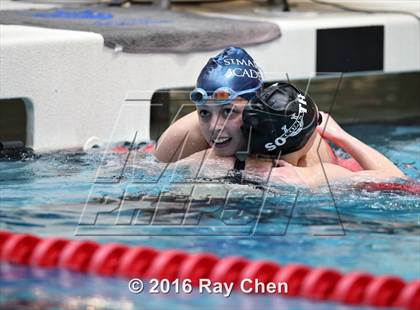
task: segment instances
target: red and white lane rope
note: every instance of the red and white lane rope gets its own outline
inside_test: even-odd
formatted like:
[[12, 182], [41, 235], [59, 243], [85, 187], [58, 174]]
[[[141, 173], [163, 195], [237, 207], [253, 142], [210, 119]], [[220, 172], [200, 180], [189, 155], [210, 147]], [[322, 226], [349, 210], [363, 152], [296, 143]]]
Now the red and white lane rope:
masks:
[[274, 262], [262, 260], [252, 261], [242, 257], [229, 257], [221, 258], [209, 253], [189, 253], [179, 250], [158, 250], [147, 247], [131, 247], [117, 243], [101, 244], [91, 241], [68, 240], [61, 238], [42, 238], [29, 234], [18, 234], [0, 230], [0, 261], [49, 268], [64, 268], [69, 270], [107, 276], [150, 278], [174, 280], [190, 279], [193, 286], [197, 285], [200, 278], [207, 278], [214, 282], [234, 283], [236, 290], [242, 279], [258, 279], [261, 283], [276, 282], [286, 282], [288, 286], [288, 294], [283, 296], [293, 296], [325, 301], [330, 301], [353, 305], [365, 305], [383, 307], [396, 307], [413, 310], [420, 310], [420, 280], [407, 282], [396, 276], [377, 276], [362, 272], [352, 272], [345, 274], [331, 268], [314, 268], [300, 264], [280, 265]]

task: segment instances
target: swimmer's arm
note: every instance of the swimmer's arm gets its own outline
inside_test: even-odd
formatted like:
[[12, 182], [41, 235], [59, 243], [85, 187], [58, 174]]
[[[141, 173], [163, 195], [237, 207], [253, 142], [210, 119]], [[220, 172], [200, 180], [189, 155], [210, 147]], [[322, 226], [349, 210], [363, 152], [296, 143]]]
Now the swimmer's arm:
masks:
[[335, 143], [353, 157], [360, 164], [364, 170], [377, 171], [387, 174], [392, 177], [404, 177], [404, 174], [387, 158], [379, 152], [347, 133], [346, 133]]
[[298, 173], [303, 181], [304, 179], [304, 184], [310, 187], [315, 187], [327, 185], [327, 180], [328, 183], [344, 181], [349, 182], [379, 181], [385, 181], [396, 176], [387, 172], [379, 170], [366, 170], [357, 172], [353, 172], [347, 169], [337, 165], [328, 163], [324, 163], [315, 166], [307, 167], [296, 167], [297, 171], [297, 175]]
[[383, 181], [388, 180], [391, 178], [389, 174], [383, 171], [375, 170], [366, 170], [357, 172], [353, 172], [347, 169], [337, 165], [329, 163], [324, 163], [307, 167], [297, 167], [281, 160], [282, 166], [272, 169], [270, 179], [271, 182], [302, 186], [315, 187], [324, 186], [329, 183], [338, 182], [351, 182], [376, 181]]
[[[403, 177], [405, 176], [392, 162], [379, 152], [364, 143], [346, 132], [338, 125], [332, 117], [327, 114], [323, 113], [323, 123], [319, 126], [318, 130], [324, 138], [330, 140], [336, 144], [349, 154], [361, 165], [364, 170], [373, 171], [378, 171], [376, 174], [389, 177]], [[324, 130], [325, 122], [327, 120], [327, 124]]]
[[200, 131], [197, 112], [192, 112], [173, 123], [161, 136], [158, 141], [157, 146], [153, 155], [160, 161], [165, 162], [173, 162], [187, 157], [195, 153], [203, 150], [209, 148], [209, 146]]

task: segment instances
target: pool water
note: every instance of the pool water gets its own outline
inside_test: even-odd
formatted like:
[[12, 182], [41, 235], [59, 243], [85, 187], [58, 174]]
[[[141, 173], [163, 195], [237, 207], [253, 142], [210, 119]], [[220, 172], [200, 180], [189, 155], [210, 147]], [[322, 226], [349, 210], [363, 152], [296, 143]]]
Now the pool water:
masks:
[[[164, 169], [149, 154], [136, 152], [129, 154], [105, 154], [99, 150], [86, 153], [58, 153], [44, 154], [36, 159], [19, 162], [0, 162], [0, 207], [1, 229], [44, 236], [91, 239], [101, 242], [119, 242], [131, 245], [146, 245], [162, 249], [177, 248], [192, 252], [211, 252], [219, 256], [239, 255], [252, 259], [267, 259], [283, 264], [298, 262], [312, 266], [328, 266], [344, 272], [359, 270], [379, 275], [388, 274], [397, 275], [406, 280], [420, 278], [420, 196], [398, 192], [369, 191], [354, 187], [333, 185], [330, 191], [327, 186], [314, 191], [286, 187], [272, 187], [266, 194], [257, 186], [249, 185], [202, 184], [193, 193], [195, 200], [186, 216], [182, 194], [191, 193], [191, 184], [183, 184], [188, 172], [181, 169]], [[99, 308], [135, 308], [139, 307], [164, 309], [213, 308], [326, 309], [348, 308], [341, 305], [308, 302], [304, 300], [261, 296], [251, 296], [235, 293], [229, 298], [213, 295], [134, 295], [128, 292], [126, 280], [92, 276], [56, 270], [45, 270], [0, 263], [1, 304], [7, 308], [66, 308], [75, 309], [93, 305]], [[420, 126], [372, 125], [346, 126], [349, 132], [383, 153], [412, 179], [420, 181]], [[91, 217], [99, 211], [111, 211], [121, 197], [125, 197], [125, 208], [118, 213], [102, 213], [94, 223]], [[225, 197], [226, 189], [230, 190], [233, 211], [229, 212], [219, 198]], [[162, 190], [166, 199], [157, 212], [153, 202]], [[215, 199], [206, 204], [202, 198], [210, 193]], [[150, 214], [154, 214], [154, 225], [147, 225]], [[134, 209], [141, 209], [135, 216], [136, 223], [132, 222]], [[195, 223], [199, 217], [199, 223], [191, 228], [187, 224]]]

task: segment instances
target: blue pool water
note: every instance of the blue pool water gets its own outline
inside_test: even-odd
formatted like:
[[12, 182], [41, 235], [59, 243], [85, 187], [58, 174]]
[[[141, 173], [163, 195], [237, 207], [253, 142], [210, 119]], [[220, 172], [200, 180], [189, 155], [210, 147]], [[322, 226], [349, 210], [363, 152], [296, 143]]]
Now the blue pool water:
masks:
[[[148, 154], [132, 153], [124, 169], [123, 177], [119, 180], [128, 154], [106, 154], [94, 151], [87, 153], [62, 153], [46, 154], [37, 159], [23, 162], [0, 162], [0, 207], [1, 229], [31, 233], [42, 236], [62, 236], [68, 238], [94, 239], [100, 242], [118, 242], [134, 245], [146, 245], [158, 248], [179, 248], [191, 252], [209, 251], [219, 256], [239, 255], [254, 259], [268, 259], [283, 264], [297, 262], [315, 266], [329, 266], [345, 272], [355, 270], [367, 271], [376, 274], [393, 274], [408, 280], [420, 278], [420, 196], [394, 192], [371, 192], [353, 187], [333, 186], [331, 193], [326, 187], [312, 192], [289, 188], [271, 188], [262, 206], [263, 191], [251, 185], [232, 185], [232, 207], [236, 212], [223, 212], [224, 205], [216, 198], [225, 196], [226, 188], [219, 184], [201, 184], [193, 196], [197, 198], [185, 217], [183, 196], [173, 197], [156, 211], [150, 201], [163, 190], [165, 198], [172, 193], [188, 193], [192, 186], [181, 182], [187, 178], [185, 170], [165, 170]], [[128, 292], [126, 280], [91, 276], [55, 270], [45, 270], [1, 263], [0, 268], [1, 304], [6, 307], [78, 308], [94, 305], [100, 308], [135, 308], [141, 305], [147, 308], [243, 308], [337, 309], [337, 305], [261, 296], [234, 294], [229, 298], [211, 295], [133, 295]], [[367, 125], [347, 126], [349, 132], [388, 156], [411, 178], [420, 181], [420, 126]], [[111, 211], [125, 193], [125, 207], [118, 213], [101, 214], [94, 223], [94, 216], [99, 211]], [[206, 189], [216, 199], [207, 204], [199, 200], [206, 196]], [[155, 227], [146, 224], [151, 215], [153, 209]], [[195, 223], [201, 214], [199, 224], [188, 228], [188, 224]], [[133, 214], [134, 208], [140, 208], [141, 212]], [[145, 194], [153, 197], [143, 200]], [[105, 197], [109, 204], [103, 203]], [[130, 222], [134, 217], [137, 222]]]

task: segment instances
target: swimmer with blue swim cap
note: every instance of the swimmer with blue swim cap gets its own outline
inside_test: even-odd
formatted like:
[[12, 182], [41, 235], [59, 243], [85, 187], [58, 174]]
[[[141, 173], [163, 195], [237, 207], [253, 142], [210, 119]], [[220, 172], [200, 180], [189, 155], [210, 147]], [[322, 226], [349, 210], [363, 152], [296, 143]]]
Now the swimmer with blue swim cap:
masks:
[[242, 115], [242, 111], [249, 99], [253, 98], [257, 91], [261, 90], [263, 85], [262, 74], [252, 58], [247, 52], [240, 48], [235, 47], [231, 47], [224, 50], [216, 56], [211, 58], [201, 71], [197, 80], [197, 86], [190, 94], [190, 98], [196, 105], [198, 114], [200, 131], [206, 141], [214, 150], [217, 155], [222, 156], [233, 156], [237, 150], [243, 147], [247, 143], [241, 131]]
[[[218, 156], [234, 156], [238, 150], [243, 150], [247, 144], [247, 140], [242, 133], [242, 112], [249, 100], [255, 96], [257, 92], [261, 91], [263, 86], [263, 78], [262, 73], [255, 61], [244, 49], [230, 46], [217, 55], [209, 59], [207, 63], [202, 69], [198, 77], [196, 87], [190, 94], [191, 101], [195, 103], [198, 113], [193, 112], [182, 118], [169, 127], [159, 140], [155, 155], [160, 161], [167, 162], [176, 161], [191, 155], [196, 152], [212, 147]], [[322, 141], [319, 152], [323, 161], [331, 163], [333, 159], [326, 143]], [[184, 148], [178, 147], [182, 144]]]
[[[291, 84], [282, 83], [263, 89], [263, 81], [261, 72], [252, 57], [241, 48], [230, 47], [210, 59], [201, 71], [197, 80], [196, 88], [191, 91], [190, 98], [196, 105], [197, 111], [187, 115], [176, 122], [167, 129], [159, 140], [155, 153], [157, 159], [164, 162], [178, 161], [186, 158], [183, 162], [194, 163], [204, 151], [205, 160], [214, 160], [213, 170], [219, 168], [252, 171], [269, 171], [274, 181], [315, 186], [325, 183], [324, 168], [330, 180], [353, 177], [351, 169], [340, 166], [324, 138], [332, 141], [341, 147], [357, 160], [357, 170], [373, 170], [367, 176], [383, 178], [404, 176], [400, 170], [381, 154], [345, 132], [329, 115], [322, 116], [312, 99]], [[207, 154], [208, 147], [214, 151]]]

